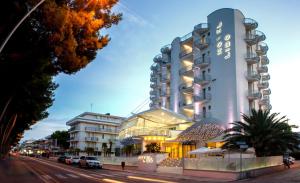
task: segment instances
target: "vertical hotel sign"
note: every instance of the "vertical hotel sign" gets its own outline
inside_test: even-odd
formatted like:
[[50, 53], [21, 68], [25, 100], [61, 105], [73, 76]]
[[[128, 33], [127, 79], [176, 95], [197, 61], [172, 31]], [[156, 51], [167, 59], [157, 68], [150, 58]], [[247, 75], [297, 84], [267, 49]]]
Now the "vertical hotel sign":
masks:
[[216, 53], [218, 56], [222, 56], [226, 60], [230, 59], [231, 55], [231, 35], [229, 34], [225, 34], [224, 38], [222, 35], [223, 29], [223, 24], [221, 20], [216, 27]]

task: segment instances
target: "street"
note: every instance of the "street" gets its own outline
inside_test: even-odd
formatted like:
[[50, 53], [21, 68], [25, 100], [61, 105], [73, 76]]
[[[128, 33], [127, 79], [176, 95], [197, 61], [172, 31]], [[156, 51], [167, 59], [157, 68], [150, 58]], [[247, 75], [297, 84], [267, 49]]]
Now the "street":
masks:
[[[0, 161], [0, 182], [7, 183], [21, 182], [24, 183], [79, 183], [109, 182], [113, 183], [146, 182], [171, 183], [180, 182], [187, 182], [191, 183], [202, 182], [232, 182], [225, 179], [224, 180], [220, 180], [205, 178], [183, 176], [175, 175], [161, 174], [150, 172], [128, 171], [123, 171], [103, 169], [82, 169], [75, 166], [66, 165], [49, 160], [40, 158], [22, 157], [17, 158], [13, 157], [12, 159]], [[233, 182], [265, 183], [300, 182], [300, 170], [299, 162], [290, 169], [259, 177], [245, 180], [235, 181]]]

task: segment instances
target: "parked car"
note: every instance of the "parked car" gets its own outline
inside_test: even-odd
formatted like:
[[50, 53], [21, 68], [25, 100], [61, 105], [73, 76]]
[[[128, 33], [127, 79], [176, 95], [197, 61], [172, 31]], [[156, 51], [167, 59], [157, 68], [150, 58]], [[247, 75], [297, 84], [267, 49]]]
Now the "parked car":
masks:
[[61, 163], [65, 163], [65, 158], [66, 160], [67, 156], [62, 155], [64, 156], [59, 156], [57, 160], [57, 161]]
[[78, 164], [79, 162], [79, 157], [73, 156], [71, 156], [67, 158], [66, 157], [65, 162], [67, 164]]
[[96, 157], [92, 156], [81, 156], [79, 162], [79, 167], [95, 168], [100, 168], [100, 169], [102, 168], [102, 164], [100, 162]]

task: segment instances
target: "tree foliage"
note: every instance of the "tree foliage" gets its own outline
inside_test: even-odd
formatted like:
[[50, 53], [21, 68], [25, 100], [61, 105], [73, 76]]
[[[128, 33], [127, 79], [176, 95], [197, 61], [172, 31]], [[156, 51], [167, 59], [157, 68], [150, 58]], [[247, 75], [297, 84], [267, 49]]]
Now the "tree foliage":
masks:
[[160, 152], [160, 145], [156, 143], [149, 143], [151, 144], [147, 144], [146, 147], [146, 152], [151, 153], [155, 153]]
[[[106, 46], [110, 40], [108, 36], [102, 34], [103, 30], [119, 22], [121, 15], [112, 13], [111, 8], [119, 1], [115, 0], [47, 0], [24, 21], [11, 38], [0, 54], [0, 80], [1, 84], [0, 97], [0, 138], [0, 155], [6, 153], [11, 145], [16, 144], [22, 137], [23, 132], [38, 121], [43, 119], [48, 116], [47, 108], [51, 106], [54, 100], [54, 91], [58, 85], [53, 82], [53, 77], [61, 72], [68, 74], [74, 73], [83, 68], [95, 58], [98, 50]], [[40, 0], [4, 0], [0, 2], [0, 45], [3, 42], [13, 28], [20, 20], [33, 6], [37, 4]]]
[[69, 141], [69, 135], [68, 131], [55, 131], [55, 132], [51, 134], [51, 138], [52, 140], [56, 140], [57, 141], [57, 145], [61, 147], [62, 148], [67, 149], [69, 148], [69, 144], [68, 139]]
[[223, 147], [229, 149], [234, 149], [238, 148], [237, 143], [239, 141], [244, 141], [250, 147], [254, 147], [257, 157], [264, 156], [281, 155], [288, 150], [292, 151], [298, 149], [299, 149], [299, 136], [296, 132], [292, 132], [292, 128], [296, 128], [296, 126], [288, 124], [288, 119], [284, 116], [279, 118], [279, 113], [270, 113], [270, 111], [252, 110], [250, 116], [244, 114], [242, 115], [244, 122], [238, 121], [232, 123], [233, 127], [225, 131], [225, 140], [227, 141]]

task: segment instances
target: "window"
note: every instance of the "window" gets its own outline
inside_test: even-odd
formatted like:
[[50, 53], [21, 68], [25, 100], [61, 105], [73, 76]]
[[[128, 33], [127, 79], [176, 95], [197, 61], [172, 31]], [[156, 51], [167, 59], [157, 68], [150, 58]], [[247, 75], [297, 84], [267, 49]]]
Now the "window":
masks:
[[103, 124], [102, 129], [104, 129], [104, 125]]
[[102, 134], [102, 139], [104, 139], [104, 134]]
[[209, 31], [207, 35], [210, 36], [210, 32]]
[[209, 104], [208, 109], [211, 110], [211, 106]]
[[210, 69], [208, 69], [208, 73], [210, 73]]
[[211, 89], [211, 87], [208, 87], [208, 91], [212, 90]]

